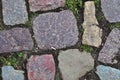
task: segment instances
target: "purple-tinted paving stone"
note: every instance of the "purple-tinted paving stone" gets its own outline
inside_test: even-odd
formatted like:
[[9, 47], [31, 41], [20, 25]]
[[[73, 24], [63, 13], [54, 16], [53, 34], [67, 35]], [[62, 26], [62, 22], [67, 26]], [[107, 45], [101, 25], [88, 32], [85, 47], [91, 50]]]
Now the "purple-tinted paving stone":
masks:
[[109, 36], [108, 36], [103, 48], [100, 52], [99, 55], [98, 60], [104, 63], [111, 63], [112, 64], [118, 62], [113, 58], [118, 54], [120, 54], [120, 30], [116, 28], [115, 28], [110, 32]]
[[28, 19], [28, 14], [26, 9], [25, 0], [16, 0], [18, 1], [14, 0], [2, 0], [2, 6], [3, 20], [6, 25], [11, 25], [20, 24], [24, 24]]
[[112, 23], [115, 22], [120, 22], [120, 0], [101, 0], [101, 7], [104, 14], [107, 20]]
[[0, 53], [8, 52], [12, 52], [24, 50], [31, 50], [33, 47], [33, 41], [30, 34], [29, 30], [24, 28], [14, 28], [10, 30], [8, 30], [0, 31]]
[[70, 46], [72, 46], [76, 44], [78, 40], [78, 35], [79, 35], [76, 21], [75, 17], [71, 11], [67, 10], [63, 11], [62, 11], [58, 13], [50, 12], [52, 13], [41, 14], [37, 17], [36, 18], [33, 22], [33, 26], [34, 36], [39, 48], [42, 49], [51, 49], [55, 48], [57, 49], [64, 48]]
[[55, 72], [55, 65], [54, 60], [52, 55], [51, 55], [45, 54], [47, 55], [37, 56], [39, 55], [33, 56], [32, 55], [28, 61], [27, 66], [28, 80], [54, 80]]
[[13, 70], [15, 69], [11, 66], [3, 66], [2, 69], [2, 80], [24, 80], [24, 74], [23, 76], [24, 71], [18, 70]]
[[29, 0], [30, 10], [31, 11], [33, 12], [41, 10], [39, 11], [43, 11], [55, 9], [59, 7], [63, 7], [65, 5], [65, 1], [67, 0]]

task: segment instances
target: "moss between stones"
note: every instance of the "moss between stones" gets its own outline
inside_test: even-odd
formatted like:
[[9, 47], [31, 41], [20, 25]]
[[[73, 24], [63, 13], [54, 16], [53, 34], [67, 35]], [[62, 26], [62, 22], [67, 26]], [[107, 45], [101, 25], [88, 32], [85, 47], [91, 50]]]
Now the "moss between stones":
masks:
[[116, 23], [113, 23], [109, 24], [110, 29], [116, 28], [120, 29], [120, 22]]
[[10, 55], [3, 57], [5, 56], [0, 56], [0, 61], [2, 65], [9, 66], [13, 66], [14, 68], [18, 68], [20, 65], [23, 58], [23, 52], [18, 52], [17, 54], [16, 52], [16, 56], [14, 53], [10, 53]]
[[77, 15], [80, 7], [81, 9], [83, 5], [82, 4], [82, 0], [66, 0], [66, 7], [71, 10], [72, 10], [75, 15]]
[[89, 53], [91, 53], [93, 50], [94, 49], [90, 46], [86, 45], [82, 45], [80, 46], [81, 50], [88, 52]]

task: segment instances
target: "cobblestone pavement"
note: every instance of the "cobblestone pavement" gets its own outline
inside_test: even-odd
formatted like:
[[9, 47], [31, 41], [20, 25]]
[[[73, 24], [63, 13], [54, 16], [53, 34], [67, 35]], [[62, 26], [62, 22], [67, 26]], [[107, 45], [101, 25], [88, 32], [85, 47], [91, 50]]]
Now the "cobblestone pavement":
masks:
[[[1, 2], [0, 7], [1, 5], [0, 24], [0, 57], [1, 77], [0, 79], [5, 80], [120, 80], [120, 24], [118, 28], [113, 28], [109, 30], [110, 25], [104, 26], [103, 28], [104, 24], [101, 25], [100, 19], [104, 19], [106, 23], [112, 24], [120, 22], [120, 0], [100, 0], [101, 4], [101, 11], [104, 16], [101, 18], [96, 17], [97, 13], [97, 8], [94, 1], [83, 1], [83, 7], [80, 11], [78, 15], [82, 15], [82, 17], [75, 15], [73, 11], [65, 8], [66, 0], [10, 0], [0, 0]], [[24, 53], [21, 62], [23, 63], [19, 66], [15, 67], [11, 65], [20, 60], [19, 58], [9, 58], [13, 52], [13, 55], [11, 56], [18, 55], [14, 57], [21, 57], [21, 52]], [[2, 63], [8, 59], [12, 61], [12, 63], [6, 62], [6, 64]]]

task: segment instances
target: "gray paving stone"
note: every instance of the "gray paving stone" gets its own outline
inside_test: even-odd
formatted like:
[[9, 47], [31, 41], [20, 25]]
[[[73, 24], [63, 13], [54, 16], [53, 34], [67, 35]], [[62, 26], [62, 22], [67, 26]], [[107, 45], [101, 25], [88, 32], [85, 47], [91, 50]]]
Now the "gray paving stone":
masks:
[[33, 22], [33, 28], [34, 36], [39, 48], [42, 49], [51, 49], [55, 48], [57, 49], [64, 48], [70, 46], [72, 46], [76, 44], [78, 40], [78, 35], [79, 35], [78, 31], [77, 24], [75, 17], [71, 11], [67, 10], [63, 11], [62, 11], [58, 13], [56, 12], [57, 13], [53, 12], [49, 13], [41, 14], [35, 18], [35, 20]]
[[3, 66], [2, 69], [2, 77], [3, 79], [1, 80], [24, 80], [24, 74], [23, 76], [24, 71], [18, 70], [13, 70], [15, 69], [11, 66]]
[[59, 7], [61, 7], [65, 6], [65, 4], [66, 0], [29, 0], [30, 11], [34, 12], [37, 11], [45, 11], [55, 9]]
[[2, 0], [2, 8], [3, 20], [5, 25], [11, 25], [20, 24], [24, 24], [28, 19], [28, 14], [26, 9], [25, 0], [16, 0], [18, 1], [14, 0]]
[[28, 29], [22, 28], [14, 28], [10, 30], [8, 30], [0, 31], [0, 53], [8, 52], [12, 52], [24, 50], [31, 50], [33, 47], [33, 41], [31, 37], [31, 35]]
[[50, 54], [51, 55], [46, 54], [44, 55], [40, 55], [42, 56], [37, 55], [31, 56], [28, 61], [27, 66], [27, 68], [28, 80], [54, 80], [55, 74], [55, 65], [53, 56]]
[[104, 63], [108, 63], [112, 64], [118, 62], [113, 58], [118, 54], [120, 54], [120, 30], [116, 28], [115, 28], [110, 32], [109, 36], [108, 36], [103, 48], [102, 49], [99, 54], [98, 60]]
[[101, 40], [102, 32], [102, 28], [101, 30], [98, 26], [98, 22], [95, 16], [95, 8], [94, 1], [89, 1], [85, 2], [84, 17], [84, 21], [82, 27], [83, 25], [84, 31], [82, 38], [82, 44], [88, 45], [96, 47], [99, 47], [101, 45], [102, 39]]
[[84, 73], [86, 73], [94, 68], [94, 60], [90, 54], [91, 53], [81, 52], [77, 49], [69, 49], [71, 50], [62, 51], [60, 52], [58, 58], [59, 62], [59, 66], [62, 76], [63, 80], [80, 80], [78, 79], [86, 74]]
[[97, 67], [97, 71], [96, 72], [98, 75], [100, 79], [101, 80], [120, 80], [120, 70], [110, 67], [101, 65]]
[[101, 7], [104, 14], [104, 15], [108, 21], [112, 23], [116, 22], [120, 22], [120, 0], [101, 0]]

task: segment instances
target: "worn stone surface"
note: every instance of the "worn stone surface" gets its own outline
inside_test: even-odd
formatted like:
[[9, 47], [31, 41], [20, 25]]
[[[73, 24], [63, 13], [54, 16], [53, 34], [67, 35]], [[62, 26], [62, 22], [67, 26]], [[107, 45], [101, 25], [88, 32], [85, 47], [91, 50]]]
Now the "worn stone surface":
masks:
[[64, 48], [70, 46], [72, 46], [76, 44], [78, 40], [78, 34], [79, 36], [77, 25], [76, 20], [72, 12], [68, 10], [64, 10], [66, 11], [62, 11], [58, 13], [54, 13], [54, 12], [49, 13], [41, 14], [37, 17], [36, 18], [33, 22], [33, 28], [34, 36], [39, 48], [42, 49], [51, 49], [55, 48], [59, 49], [60, 48]]
[[55, 72], [55, 65], [54, 60], [52, 55], [49, 55], [48, 54], [39, 56], [38, 55], [32, 56], [30, 57], [27, 64], [27, 68], [28, 80], [54, 80]]
[[29, 30], [24, 28], [14, 28], [10, 30], [8, 30], [0, 31], [0, 53], [8, 52], [12, 52], [24, 50], [31, 50], [33, 47], [33, 43]]
[[115, 28], [110, 32], [109, 36], [108, 36], [103, 48], [102, 49], [99, 54], [98, 60], [104, 63], [112, 63], [110, 64], [116, 63], [116, 60], [113, 58], [118, 54], [120, 54], [120, 30], [116, 28]]
[[80, 77], [85, 75], [85, 73], [91, 70], [92, 68], [93, 70], [94, 65], [94, 61], [91, 55], [90, 54], [90, 53], [83, 52], [79, 52], [79, 50], [77, 49], [69, 49], [71, 50], [62, 51], [60, 52], [58, 57], [59, 63], [59, 67], [62, 74], [62, 76], [63, 80], [79, 80]]
[[101, 7], [104, 14], [104, 15], [108, 21], [112, 23], [116, 22], [120, 22], [120, 0], [101, 0]]
[[97, 71], [96, 72], [98, 75], [100, 79], [101, 80], [120, 80], [120, 70], [110, 67], [101, 65], [97, 67]]
[[45, 11], [55, 9], [59, 7], [63, 7], [65, 4], [66, 0], [29, 0], [30, 10], [31, 11], [33, 12], [41, 10], [39, 11]]
[[8, 25], [23, 24], [28, 20], [28, 14], [26, 9], [25, 0], [16, 0], [18, 1], [14, 0], [2, 0], [2, 8], [3, 18], [4, 24]]
[[83, 26], [84, 30], [83, 36], [82, 39], [82, 43], [86, 45], [94, 46], [95, 47], [99, 47], [101, 45], [102, 39], [101, 40], [102, 32], [102, 28], [101, 30], [98, 26], [98, 22], [95, 16], [95, 6], [93, 1], [88, 1], [86, 2], [85, 3], [84, 18], [84, 22], [82, 26]]
[[2, 80], [24, 80], [24, 74], [23, 76], [24, 71], [17, 70], [13, 70], [15, 69], [11, 66], [3, 66], [2, 69]]

